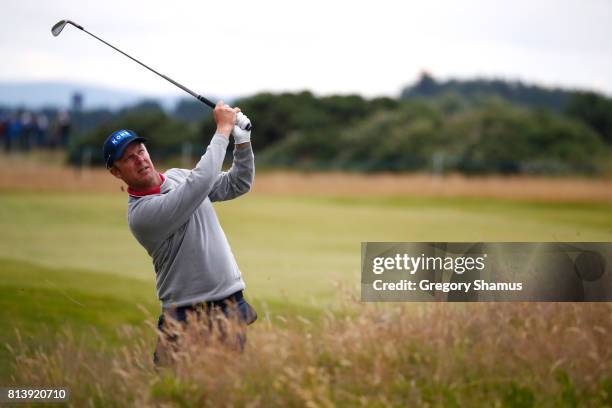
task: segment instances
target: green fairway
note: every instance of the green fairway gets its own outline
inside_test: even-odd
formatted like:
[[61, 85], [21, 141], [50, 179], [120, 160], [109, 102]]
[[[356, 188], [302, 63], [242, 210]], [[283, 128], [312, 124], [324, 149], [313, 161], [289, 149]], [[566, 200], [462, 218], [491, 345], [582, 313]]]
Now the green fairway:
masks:
[[[309, 316], [334, 302], [337, 284], [354, 291], [359, 287], [360, 241], [612, 241], [612, 204], [550, 204], [468, 199], [294, 197], [250, 194], [238, 200], [216, 204], [216, 209], [247, 283], [247, 294], [262, 310], [277, 314], [300, 314]], [[154, 274], [149, 257], [131, 236], [126, 223], [126, 196], [119, 194], [64, 194], [4, 193], [0, 196], [0, 296], [1, 342], [12, 342], [15, 327], [36, 337], [43, 324], [52, 329], [66, 323], [78, 329], [92, 327], [109, 336], [120, 324], [140, 324], [158, 312]], [[1, 355], [2, 373], [6, 374], [7, 351], [4, 347]], [[143, 305], [150, 315], [139, 309], [138, 305]]]
[[[279, 301], [290, 297], [293, 303], [325, 303], [333, 298], [334, 289], [329, 283], [340, 282], [352, 287], [358, 284], [360, 241], [608, 241], [612, 239], [612, 206], [607, 204], [535, 204], [473, 199], [363, 198], [315, 198], [248, 195], [238, 200], [215, 204], [218, 214], [244, 275], [251, 295], [259, 298]], [[70, 268], [110, 274], [109, 281], [118, 277], [142, 280], [142, 293], [154, 294], [154, 274], [150, 258], [129, 233], [126, 220], [126, 196], [118, 194], [47, 194], [3, 193], [0, 199], [0, 258], [19, 260], [56, 269]], [[90, 291], [86, 280], [82, 280], [81, 290]]]

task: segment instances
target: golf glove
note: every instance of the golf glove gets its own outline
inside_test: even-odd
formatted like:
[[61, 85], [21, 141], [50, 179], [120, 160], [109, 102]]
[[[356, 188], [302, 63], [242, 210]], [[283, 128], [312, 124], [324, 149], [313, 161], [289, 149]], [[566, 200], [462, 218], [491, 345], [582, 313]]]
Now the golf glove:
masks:
[[236, 124], [233, 129], [232, 134], [234, 138], [234, 144], [240, 144], [250, 142], [250, 137], [251, 131], [246, 129], [251, 123], [249, 118], [241, 112], [238, 112], [236, 116]]

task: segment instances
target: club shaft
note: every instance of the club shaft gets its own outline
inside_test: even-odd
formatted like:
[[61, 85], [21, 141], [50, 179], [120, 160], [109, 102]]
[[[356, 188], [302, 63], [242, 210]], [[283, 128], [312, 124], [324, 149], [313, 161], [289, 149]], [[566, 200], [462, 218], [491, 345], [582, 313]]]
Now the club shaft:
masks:
[[86, 30], [80, 26], [77, 27], [91, 36], [105, 44], [129, 58], [142, 66], [173, 84], [194, 97], [201, 102], [214, 109], [215, 105], [212, 101], [198, 94], [186, 87], [163, 74], [150, 67], [136, 59], [109, 43]]

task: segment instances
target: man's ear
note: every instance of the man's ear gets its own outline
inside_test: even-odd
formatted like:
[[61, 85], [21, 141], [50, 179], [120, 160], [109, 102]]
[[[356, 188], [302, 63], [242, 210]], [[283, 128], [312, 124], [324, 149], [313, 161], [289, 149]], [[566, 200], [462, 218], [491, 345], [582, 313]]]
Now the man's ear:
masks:
[[115, 166], [114, 165], [109, 169], [112, 175], [119, 179], [122, 179], [120, 170]]

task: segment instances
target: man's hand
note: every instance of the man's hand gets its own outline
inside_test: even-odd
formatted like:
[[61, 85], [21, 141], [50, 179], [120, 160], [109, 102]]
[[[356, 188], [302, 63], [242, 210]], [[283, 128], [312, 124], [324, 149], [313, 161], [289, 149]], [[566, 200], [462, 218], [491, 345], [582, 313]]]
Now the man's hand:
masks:
[[239, 111], [240, 113], [240, 108], [232, 108], [220, 101], [216, 105], [214, 112], [214, 118], [217, 125], [216, 133], [223, 135], [228, 138], [232, 132], [236, 123], [236, 116]]
[[232, 134], [234, 138], [234, 143], [237, 145], [246, 143], [250, 142], [250, 137], [251, 131], [246, 129], [251, 123], [249, 118], [241, 112], [238, 112], [236, 116], [236, 124], [233, 129]]

